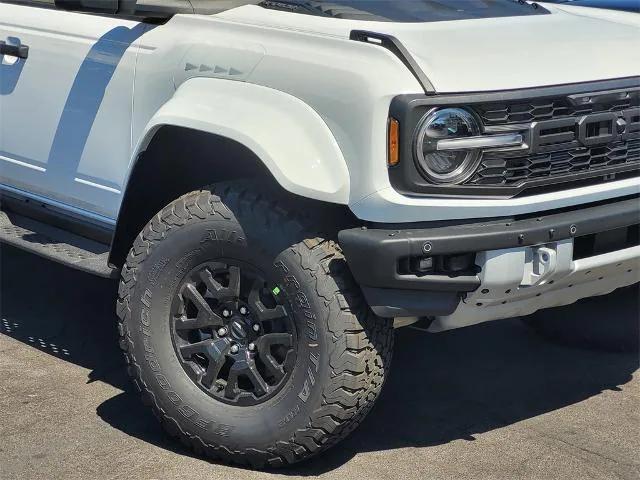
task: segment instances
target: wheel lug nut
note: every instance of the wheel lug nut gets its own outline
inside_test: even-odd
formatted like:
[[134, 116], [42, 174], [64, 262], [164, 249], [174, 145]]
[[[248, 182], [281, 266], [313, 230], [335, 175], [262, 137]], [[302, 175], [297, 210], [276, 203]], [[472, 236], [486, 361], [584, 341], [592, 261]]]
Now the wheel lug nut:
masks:
[[259, 332], [260, 330], [260, 325], [258, 324], [254, 324], [252, 328], [253, 328], [254, 332]]
[[239, 349], [239, 348], [236, 344], [232, 344], [230, 348], [231, 353], [236, 354], [234, 353], [238, 353]]
[[249, 351], [254, 351], [255, 349], [256, 348], [254, 343], [250, 343], [248, 346]]
[[222, 327], [217, 330], [218, 337], [219, 336], [225, 336], [227, 333], [227, 329], [224, 327]]
[[246, 315], [248, 314], [248, 310], [245, 306], [241, 306], [239, 309], [239, 310], [242, 315]]
[[230, 317], [232, 312], [228, 309], [224, 308], [222, 312], [223, 317], [227, 318]]

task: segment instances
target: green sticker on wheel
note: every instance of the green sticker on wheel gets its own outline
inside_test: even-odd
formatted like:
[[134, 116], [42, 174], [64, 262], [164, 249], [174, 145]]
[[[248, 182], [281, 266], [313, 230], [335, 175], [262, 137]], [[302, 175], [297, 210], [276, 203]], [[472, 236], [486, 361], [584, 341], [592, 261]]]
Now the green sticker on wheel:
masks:
[[275, 296], [279, 295], [281, 291], [279, 287], [276, 286], [276, 287], [272, 289], [272, 292]]

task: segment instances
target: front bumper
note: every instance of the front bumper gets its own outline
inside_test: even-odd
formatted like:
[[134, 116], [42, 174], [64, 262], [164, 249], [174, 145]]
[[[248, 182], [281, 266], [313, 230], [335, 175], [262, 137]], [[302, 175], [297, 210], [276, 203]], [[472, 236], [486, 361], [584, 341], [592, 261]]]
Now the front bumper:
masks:
[[[530, 218], [503, 219], [474, 223], [439, 225], [426, 225], [421, 228], [363, 228], [340, 231], [339, 241], [352, 272], [374, 312], [383, 317], [436, 317], [432, 330], [442, 330], [495, 319], [529, 314], [539, 309], [571, 303], [580, 298], [602, 294], [639, 281], [640, 251], [637, 232], [640, 222], [640, 199], [633, 197], [610, 203], [594, 205], [577, 210], [554, 212]], [[408, 271], [403, 266], [431, 257], [433, 265], [457, 267], [430, 271]], [[584, 240], [593, 241], [593, 249], [585, 255]], [[467, 266], [463, 264], [470, 254], [471, 259]], [[627, 236], [620, 242], [620, 232]]]

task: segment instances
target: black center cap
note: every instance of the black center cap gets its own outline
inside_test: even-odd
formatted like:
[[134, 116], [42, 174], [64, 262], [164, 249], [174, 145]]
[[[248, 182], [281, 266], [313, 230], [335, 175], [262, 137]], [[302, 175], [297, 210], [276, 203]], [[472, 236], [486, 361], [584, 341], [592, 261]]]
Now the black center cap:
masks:
[[247, 334], [246, 333], [244, 326], [240, 321], [235, 320], [230, 324], [230, 328], [232, 336], [237, 340], [243, 340], [245, 339]]

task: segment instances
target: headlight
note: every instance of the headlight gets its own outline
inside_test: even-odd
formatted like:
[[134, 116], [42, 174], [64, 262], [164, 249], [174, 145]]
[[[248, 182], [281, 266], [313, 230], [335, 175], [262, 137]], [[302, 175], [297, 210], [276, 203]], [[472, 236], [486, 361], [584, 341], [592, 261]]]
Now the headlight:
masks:
[[[415, 147], [416, 157], [420, 168], [425, 176], [434, 183], [443, 184], [454, 184], [463, 182], [473, 173], [479, 162], [481, 154], [479, 149], [443, 149], [442, 145], [446, 143], [442, 141], [478, 136], [480, 132], [480, 127], [474, 116], [465, 110], [457, 108], [446, 108], [442, 109], [435, 109], [426, 114], [418, 127]], [[442, 144], [438, 149], [438, 142]]]

